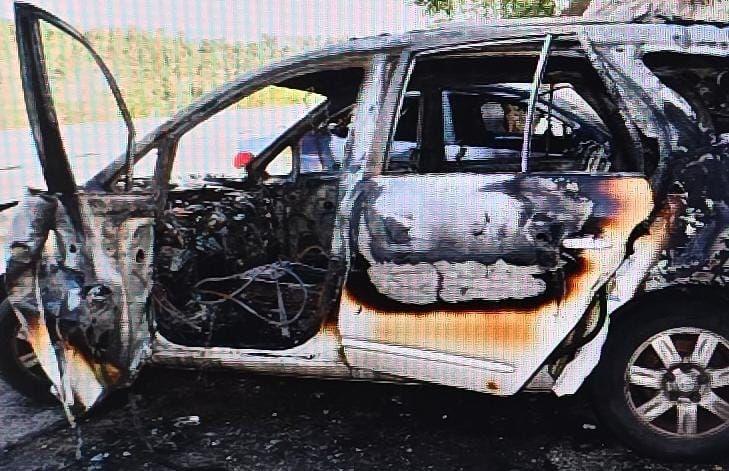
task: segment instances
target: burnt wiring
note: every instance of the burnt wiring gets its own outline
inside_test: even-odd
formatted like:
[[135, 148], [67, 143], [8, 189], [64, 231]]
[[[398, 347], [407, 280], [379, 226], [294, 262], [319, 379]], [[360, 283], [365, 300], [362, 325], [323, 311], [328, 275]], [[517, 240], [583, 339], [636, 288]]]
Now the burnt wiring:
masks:
[[[227, 302], [232, 302], [243, 308], [247, 312], [270, 325], [278, 327], [286, 327], [297, 321], [304, 311], [308, 298], [308, 289], [306, 284], [292, 269], [293, 265], [304, 266], [290, 262], [278, 262], [272, 264], [260, 266], [239, 274], [222, 277], [214, 277], [206, 278], [198, 282], [193, 288], [197, 302], [202, 305], [215, 305]], [[249, 303], [245, 302], [245, 290], [255, 282], [275, 284], [277, 296], [278, 311], [280, 320], [274, 320], [256, 311]], [[299, 308], [292, 317], [288, 316], [281, 289], [281, 279], [287, 276], [293, 278], [302, 291], [303, 299]], [[241, 283], [236, 288], [227, 292], [213, 289], [203, 289], [202, 286], [213, 283], [224, 284], [228, 282]], [[214, 299], [204, 299], [209, 295]]]
[[286, 349], [305, 342], [319, 330], [322, 321], [318, 308], [329, 259], [329, 243], [334, 219], [337, 187], [335, 178], [321, 181], [306, 180], [294, 189], [264, 186], [243, 189], [224, 186], [220, 183], [201, 189], [178, 188], [173, 192], [156, 228], [153, 301], [158, 313], [155, 323], [161, 335], [175, 344], [198, 347], [219, 346], [238, 348], [263, 348]]
[[328, 255], [326, 250], [321, 245], [317, 245], [307, 247], [296, 255], [296, 260], [300, 261], [305, 260], [308, 255], [313, 252], [328, 259]]
[[[191, 287], [187, 303], [183, 306], [176, 306], [166, 289], [158, 284], [153, 290], [152, 299], [159, 312], [165, 314], [159, 318], [165, 324], [167, 332], [171, 328], [178, 332], [186, 332], [205, 340], [206, 347], [212, 345], [215, 328], [228, 329], [240, 323], [231, 319], [241, 319], [241, 314], [254, 318], [277, 330], [282, 338], [297, 340], [301, 332], [305, 314], [313, 312], [318, 298], [318, 284], [324, 271], [301, 263], [281, 261], [252, 268], [244, 272], [226, 276], [204, 278]], [[222, 324], [218, 327], [215, 319], [219, 314]]]
[[180, 310], [172, 304], [165, 289], [157, 283], [152, 290], [152, 300], [155, 306], [158, 310], [162, 310], [170, 314], [178, 321], [198, 332], [202, 332], [202, 327], [194, 321], [202, 319], [204, 312], [199, 312], [192, 316], [185, 313]]

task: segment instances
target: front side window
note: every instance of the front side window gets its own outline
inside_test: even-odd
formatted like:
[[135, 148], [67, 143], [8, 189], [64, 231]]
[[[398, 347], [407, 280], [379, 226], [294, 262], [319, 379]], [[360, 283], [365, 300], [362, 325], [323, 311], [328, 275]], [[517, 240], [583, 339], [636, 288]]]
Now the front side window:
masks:
[[[281, 134], [327, 98], [317, 93], [275, 86], [268, 86], [248, 96], [199, 125], [183, 136], [179, 143], [171, 175], [171, 182], [179, 183], [202, 178], [229, 178], [240, 179], [246, 177], [245, 165], [248, 161], [240, 155], [250, 155], [249, 160], [254, 158]], [[291, 168], [291, 149], [287, 147], [289, 155], [287, 164], [284, 150], [280, 158], [276, 158], [270, 170], [280, 176], [285, 168]]]
[[[352, 67], [347, 69], [323, 70], [293, 77], [284, 81], [266, 86], [242, 98], [234, 104], [198, 124], [180, 138], [171, 170], [170, 184], [181, 186], [203, 182], [242, 181], [248, 179], [249, 164], [257, 159], [263, 177], [295, 179], [299, 174], [338, 172], [344, 159], [345, 143], [348, 137], [354, 105], [363, 75], [362, 67]], [[153, 176], [155, 163], [152, 159], [141, 159], [135, 167], [135, 177]]]

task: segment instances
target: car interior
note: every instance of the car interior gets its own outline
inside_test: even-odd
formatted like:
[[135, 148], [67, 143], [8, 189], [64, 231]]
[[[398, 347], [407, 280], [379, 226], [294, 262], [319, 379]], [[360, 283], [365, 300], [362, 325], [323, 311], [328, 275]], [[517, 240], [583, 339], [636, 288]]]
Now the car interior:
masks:
[[[206, 157], [193, 160], [202, 176], [186, 184], [172, 185], [165, 208], [157, 226], [154, 300], [158, 330], [169, 340], [185, 346], [218, 346], [242, 348], [286, 349], [302, 343], [312, 337], [321, 327], [319, 298], [328, 265], [337, 198], [338, 180], [351, 113], [363, 76], [362, 67], [319, 71], [298, 76], [276, 85], [280, 88], [307, 91], [325, 99], [265, 146], [245, 169], [234, 169], [225, 155], [221, 158], [229, 168], [222, 172], [205, 173]], [[202, 142], [213, 138], [220, 127], [213, 124]], [[184, 134], [179, 146], [185, 153], [185, 140], [194, 138]], [[235, 127], [228, 135], [237, 135], [240, 131]], [[249, 123], [233, 121], [242, 128]]]

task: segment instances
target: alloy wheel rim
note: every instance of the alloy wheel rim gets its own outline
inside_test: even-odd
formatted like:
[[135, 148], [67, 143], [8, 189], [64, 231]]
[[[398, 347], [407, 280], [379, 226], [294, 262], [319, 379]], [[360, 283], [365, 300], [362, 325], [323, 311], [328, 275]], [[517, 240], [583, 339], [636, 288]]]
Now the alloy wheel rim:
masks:
[[729, 426], [729, 342], [724, 337], [709, 330], [687, 327], [666, 330], [655, 335], [641, 344], [631, 357], [625, 372], [625, 395], [633, 414], [643, 423], [658, 432], [678, 438], [694, 438], [716, 433]]

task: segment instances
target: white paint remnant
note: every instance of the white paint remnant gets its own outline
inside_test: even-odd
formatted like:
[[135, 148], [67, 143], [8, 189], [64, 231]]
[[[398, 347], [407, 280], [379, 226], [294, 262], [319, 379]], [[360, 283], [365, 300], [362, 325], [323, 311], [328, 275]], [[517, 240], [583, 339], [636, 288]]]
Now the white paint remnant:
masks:
[[509, 264], [500, 259], [496, 263], [488, 265], [473, 261], [457, 263], [439, 261], [432, 264], [426, 263], [410, 264], [378, 263], [369, 268], [368, 275], [380, 293], [394, 300], [407, 304], [424, 305], [441, 301], [456, 303], [477, 300], [496, 301], [506, 299], [523, 299], [541, 295], [546, 291], [546, 282], [533, 276], [543, 272], [539, 266], [518, 266]]
[[496, 301], [506, 299], [523, 299], [538, 296], [544, 293], [546, 289], [545, 281], [532, 276], [543, 272], [538, 266], [518, 266], [509, 264], [500, 259], [495, 264], [487, 265], [472, 261], [460, 263], [436, 262], [435, 266], [443, 279], [440, 296], [443, 301], [454, 303], [476, 300]]
[[433, 303], [437, 301], [438, 274], [435, 267], [431, 264], [425, 263], [400, 265], [392, 263], [383, 263], [372, 266], [368, 271], [369, 275], [379, 292], [392, 299], [404, 303], [422, 305]]

